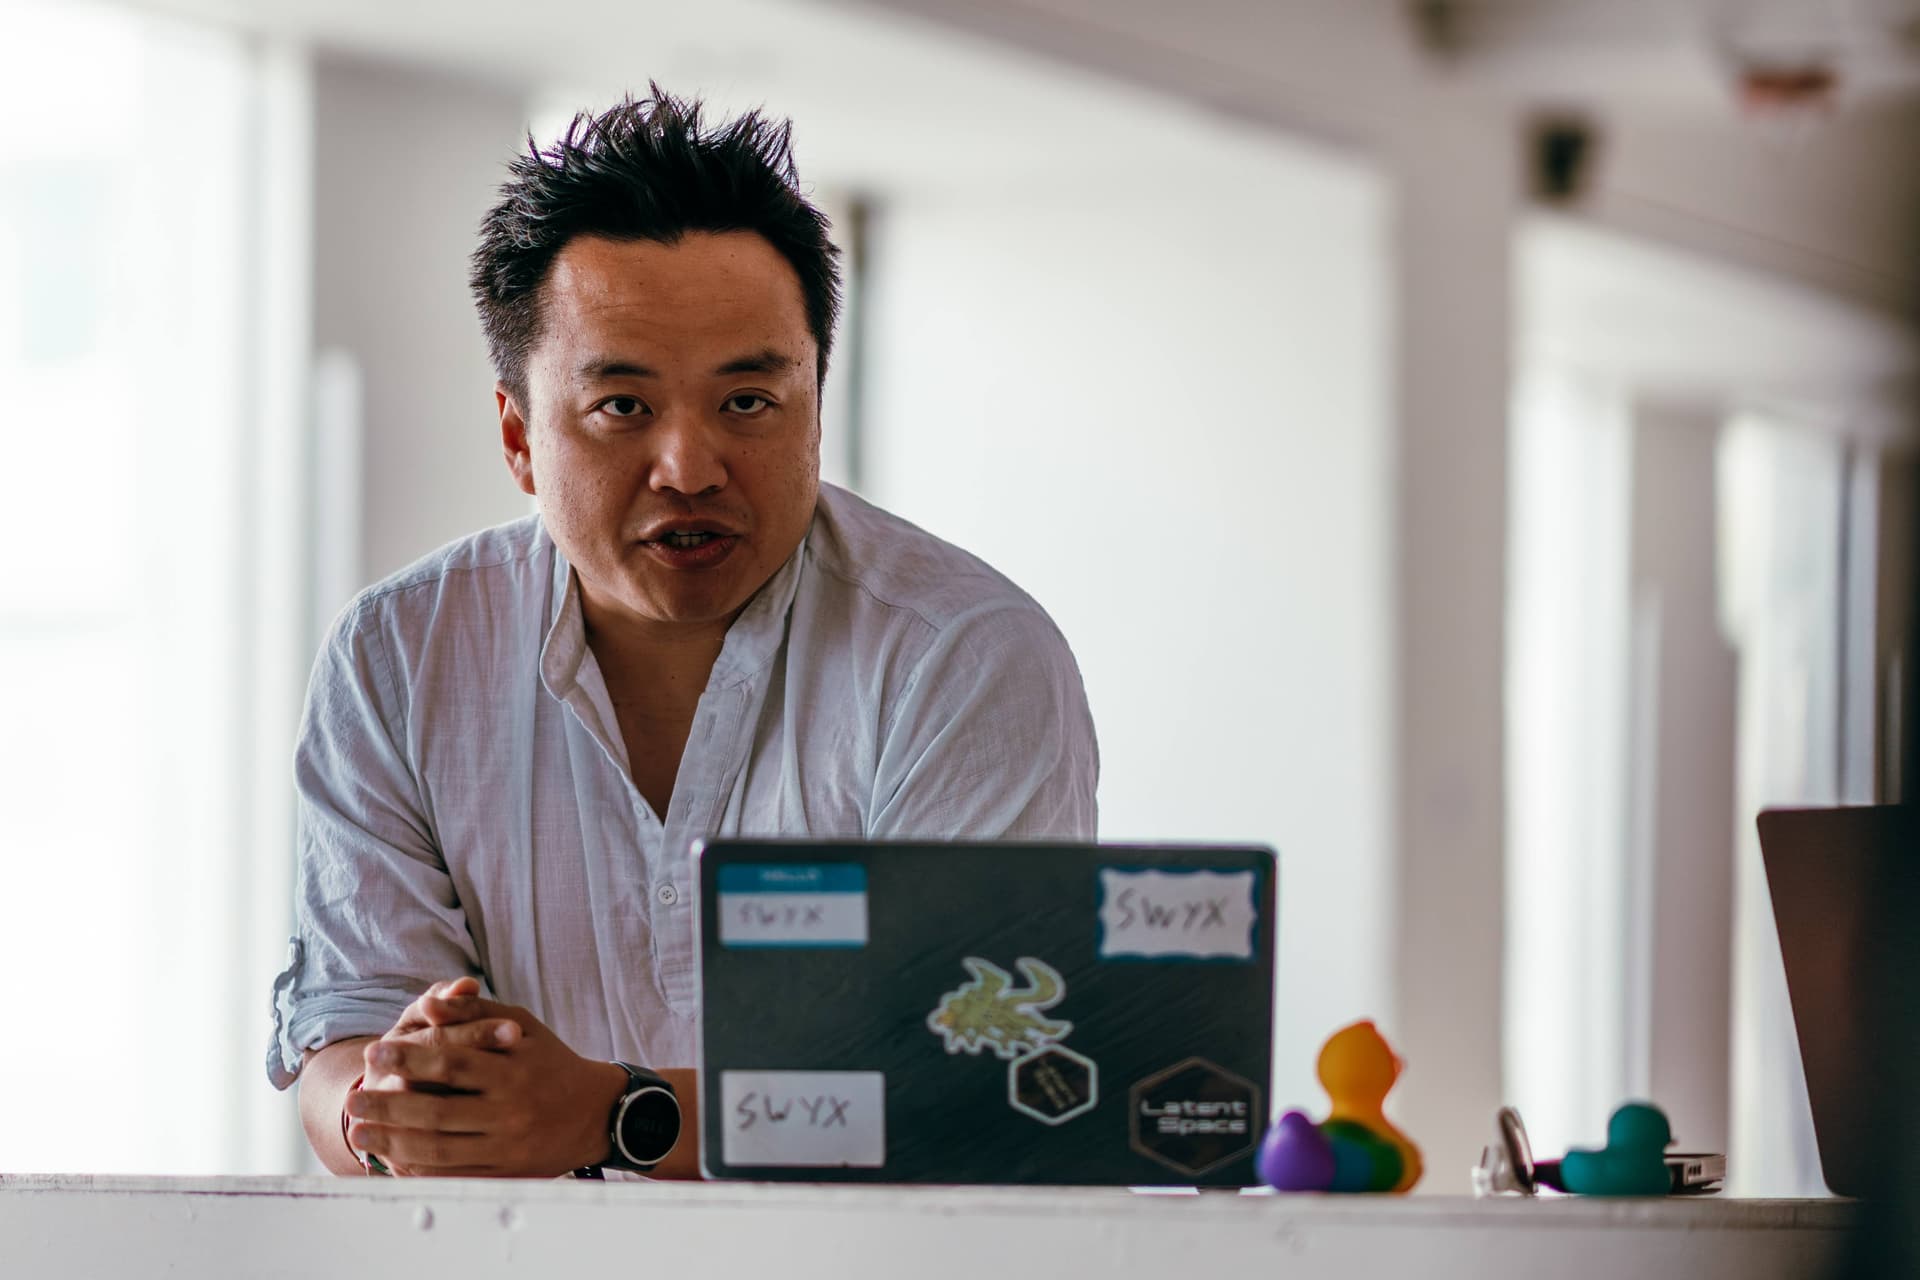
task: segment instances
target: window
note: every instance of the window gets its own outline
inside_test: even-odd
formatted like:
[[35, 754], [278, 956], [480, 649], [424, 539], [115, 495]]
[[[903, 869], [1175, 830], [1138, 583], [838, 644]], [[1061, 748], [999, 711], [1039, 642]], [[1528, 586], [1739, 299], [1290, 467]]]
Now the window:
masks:
[[282, 799], [253, 800], [254, 749], [288, 741], [258, 697], [262, 672], [278, 669], [276, 625], [258, 626], [256, 579], [291, 577], [260, 517], [260, 470], [281, 427], [261, 372], [257, 155], [265, 90], [261, 59], [235, 38], [106, 8], [33, 2], [0, 10], [0, 117], [17, 124], [0, 159], [0, 384], [9, 389], [11, 481], [0, 518], [0, 762], [0, 1004], [19, 1052], [0, 1053], [0, 1169], [227, 1173], [288, 1167], [291, 1131], [284, 1104], [263, 1128], [247, 1098], [268, 1092], [257, 1064], [266, 1045], [263, 986], [272, 969], [259, 937], [285, 934], [287, 842], [258, 843]]

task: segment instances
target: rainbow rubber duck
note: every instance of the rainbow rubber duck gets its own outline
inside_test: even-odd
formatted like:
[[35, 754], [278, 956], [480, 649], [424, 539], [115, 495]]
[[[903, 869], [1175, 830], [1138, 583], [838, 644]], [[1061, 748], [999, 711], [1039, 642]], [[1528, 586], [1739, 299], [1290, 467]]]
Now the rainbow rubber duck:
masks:
[[[1337, 1145], [1344, 1141], [1362, 1150], [1372, 1167], [1366, 1188], [1406, 1192], [1416, 1184], [1424, 1171], [1419, 1148], [1384, 1117], [1384, 1100], [1405, 1067], [1371, 1020], [1362, 1020], [1337, 1031], [1321, 1049], [1316, 1073], [1331, 1100], [1331, 1109], [1320, 1129]], [[1384, 1146], [1398, 1156], [1398, 1170], [1391, 1169], [1391, 1162], [1380, 1149]], [[1398, 1174], [1389, 1185], [1380, 1185], [1390, 1171]]]
[[1406, 1192], [1421, 1178], [1422, 1164], [1419, 1149], [1383, 1116], [1384, 1101], [1404, 1067], [1371, 1021], [1361, 1021], [1337, 1031], [1321, 1049], [1316, 1071], [1333, 1104], [1326, 1120], [1316, 1125], [1301, 1111], [1286, 1112], [1268, 1133], [1255, 1161], [1260, 1176], [1268, 1185], [1282, 1191]]

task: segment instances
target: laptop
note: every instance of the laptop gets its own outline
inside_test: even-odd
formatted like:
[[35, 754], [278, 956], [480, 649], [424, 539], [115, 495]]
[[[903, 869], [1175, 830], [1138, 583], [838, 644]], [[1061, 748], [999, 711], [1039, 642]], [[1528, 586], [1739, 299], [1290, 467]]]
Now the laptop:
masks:
[[1759, 832], [1825, 1181], [1836, 1194], [1867, 1198], [1885, 1190], [1883, 1154], [1900, 1142], [1901, 1114], [1920, 1085], [1920, 1042], [1915, 1033], [1915, 984], [1920, 966], [1920, 814], [1911, 806], [1882, 806], [1829, 809], [1772, 809], [1758, 815]]
[[911, 1183], [1249, 1186], [1269, 1113], [1277, 860], [1267, 847], [1133, 846], [1051, 843], [888, 843], [715, 840], [696, 846], [699, 891], [701, 1163], [708, 1178]]

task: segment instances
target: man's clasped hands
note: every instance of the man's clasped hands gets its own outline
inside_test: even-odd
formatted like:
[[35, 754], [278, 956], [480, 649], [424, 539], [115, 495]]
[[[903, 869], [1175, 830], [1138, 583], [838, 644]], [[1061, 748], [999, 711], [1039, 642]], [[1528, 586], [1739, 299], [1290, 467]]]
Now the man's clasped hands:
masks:
[[484, 999], [477, 979], [464, 977], [432, 986], [408, 1007], [391, 1030], [364, 1046], [365, 1076], [344, 1100], [345, 1137], [356, 1153], [374, 1153], [395, 1174], [419, 1176], [556, 1176], [603, 1161], [609, 1153], [608, 1115], [628, 1080], [619, 1065], [582, 1058], [526, 1009]]

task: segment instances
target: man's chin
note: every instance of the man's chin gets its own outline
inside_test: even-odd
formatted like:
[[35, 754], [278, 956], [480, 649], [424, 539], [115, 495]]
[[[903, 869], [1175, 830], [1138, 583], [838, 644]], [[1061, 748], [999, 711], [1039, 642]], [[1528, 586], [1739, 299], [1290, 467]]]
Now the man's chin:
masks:
[[687, 590], [688, 584], [676, 584], [678, 590], [661, 590], [657, 583], [631, 584], [624, 601], [629, 612], [637, 617], [660, 625], [698, 627], [730, 624], [752, 594], [718, 589], [718, 584], [707, 590]]

